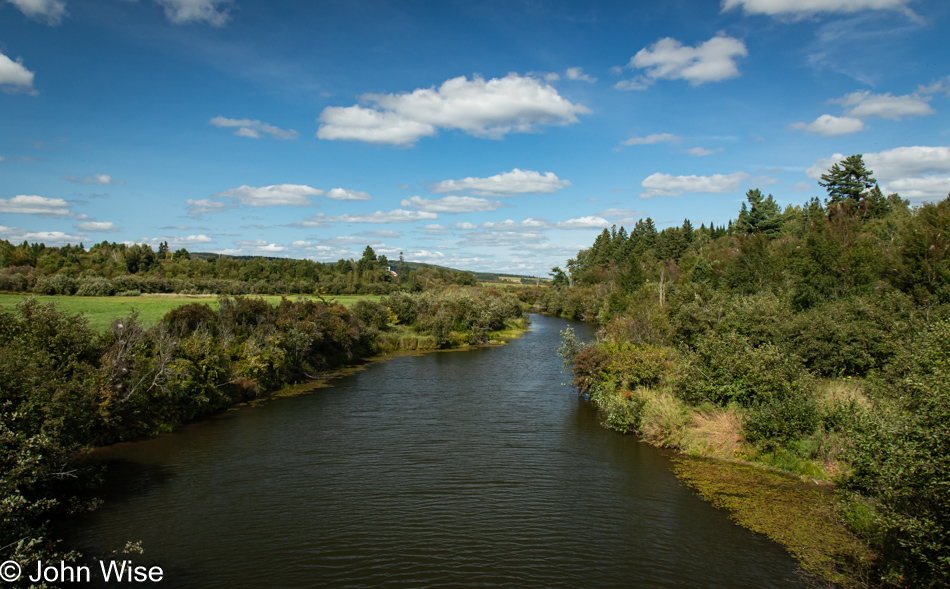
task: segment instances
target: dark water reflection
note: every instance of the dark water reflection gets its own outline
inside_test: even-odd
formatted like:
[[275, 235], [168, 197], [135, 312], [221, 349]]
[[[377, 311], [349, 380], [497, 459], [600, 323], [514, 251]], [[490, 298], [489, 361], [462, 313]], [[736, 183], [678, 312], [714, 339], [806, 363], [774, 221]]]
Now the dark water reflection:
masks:
[[331, 388], [226, 414], [173, 435], [107, 448], [101, 456], [111, 462], [107, 506], [71, 524], [71, 542], [91, 553], [109, 551], [131, 540], [141, 540], [147, 554], [137, 560], [160, 564], [167, 574], [163, 586], [184, 587], [700, 587], [795, 587], [795, 563], [782, 548], [731, 523], [726, 516], [698, 499], [670, 473], [667, 455], [632, 438], [601, 429], [596, 414], [564, 382], [555, 350], [566, 322], [534, 315], [531, 332], [503, 347], [394, 359], [337, 381]]

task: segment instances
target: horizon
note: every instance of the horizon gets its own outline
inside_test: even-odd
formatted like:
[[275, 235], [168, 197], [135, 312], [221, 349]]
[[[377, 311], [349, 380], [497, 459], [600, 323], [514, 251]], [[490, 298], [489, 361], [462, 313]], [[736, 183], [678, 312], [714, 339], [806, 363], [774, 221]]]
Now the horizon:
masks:
[[885, 194], [896, 192], [913, 204], [942, 200], [950, 190], [950, 51], [942, 41], [950, 6], [935, 0], [827, 0], [818, 4], [773, 0], [674, 1], [622, 7], [614, 3], [450, 2], [268, 3], [257, 0], [5, 0], [0, 8], [0, 237], [13, 242], [144, 243], [233, 256], [285, 257], [327, 262], [359, 257], [367, 244], [380, 256], [477, 272], [546, 277], [612, 225], [629, 227], [650, 216], [660, 230], [683, 223], [724, 225], [735, 218], [749, 188], [772, 194], [783, 209], [826, 194], [816, 181], [840, 158], [861, 153]]

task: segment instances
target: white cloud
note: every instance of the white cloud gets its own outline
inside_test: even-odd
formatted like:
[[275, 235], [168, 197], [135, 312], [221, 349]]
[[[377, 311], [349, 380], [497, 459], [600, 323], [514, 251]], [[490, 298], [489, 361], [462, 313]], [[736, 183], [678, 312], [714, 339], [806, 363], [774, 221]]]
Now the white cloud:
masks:
[[886, 193], [897, 192], [904, 198], [914, 201], [931, 200], [941, 200], [950, 196], [950, 176], [928, 176], [917, 178], [903, 178], [886, 183]]
[[546, 172], [542, 176], [539, 172], [514, 168], [513, 170], [485, 178], [469, 177], [459, 180], [447, 180], [435, 183], [430, 188], [430, 192], [438, 194], [453, 192], [468, 192], [476, 195], [498, 197], [509, 195], [530, 194], [549, 194], [571, 185], [569, 180], [560, 180], [553, 172]]
[[242, 252], [247, 249], [256, 254], [265, 254], [282, 252], [286, 250], [285, 246], [281, 246], [274, 243], [269, 243], [265, 240], [257, 239], [259, 240], [251, 240], [235, 241], [234, 244], [240, 247]]
[[467, 222], [455, 223], [454, 228], [461, 230], [494, 230], [512, 232], [536, 232], [550, 229], [552, 226], [550, 222], [544, 219], [538, 218], [527, 218], [520, 222], [516, 222], [510, 219], [500, 222], [487, 222], [477, 225]]
[[718, 81], [740, 76], [735, 59], [749, 55], [746, 47], [741, 40], [723, 35], [719, 35], [695, 47], [685, 46], [678, 40], [668, 37], [661, 39], [652, 45], [637, 52], [630, 60], [626, 68], [632, 70], [645, 69], [644, 74], [632, 80], [627, 80], [617, 84], [616, 88], [626, 90], [641, 90], [651, 85], [658, 79], [684, 79], [694, 86], [709, 82]]
[[155, 0], [164, 10], [166, 17], [175, 24], [197, 23], [204, 22], [214, 26], [223, 26], [229, 18], [228, 10], [232, 0]]
[[6, 0], [15, 6], [25, 15], [30, 18], [40, 21], [44, 21], [51, 26], [55, 26], [60, 24], [63, 17], [68, 15], [66, 11], [66, 4], [61, 0]]
[[118, 231], [122, 228], [117, 227], [111, 222], [84, 222], [76, 225], [76, 228], [84, 231], [95, 232], [101, 232], [105, 233]]
[[663, 142], [677, 142], [681, 139], [676, 135], [668, 133], [663, 133], [661, 134], [652, 134], [645, 137], [632, 137], [620, 143], [623, 145], [628, 146], [635, 145], [644, 145], [655, 144]]
[[738, 191], [741, 183], [750, 176], [742, 171], [727, 175], [717, 174], [710, 176], [673, 176], [668, 174], [654, 173], [640, 183], [647, 191], [640, 195], [641, 198], [651, 198], [657, 196], [677, 196], [687, 193], [722, 193]]
[[713, 149], [708, 149], [700, 147], [688, 148], [690, 149], [683, 150], [683, 153], [699, 157], [702, 157], [714, 154], [723, 150], [723, 148], [721, 147]]
[[402, 237], [403, 233], [402, 232], [387, 230], [377, 230], [373, 231], [364, 231], [354, 234], [362, 238], [368, 237], [372, 238], [389, 239], [396, 239]]
[[492, 201], [482, 198], [461, 196], [449, 196], [438, 199], [427, 199], [417, 196], [401, 200], [400, 206], [413, 209], [438, 213], [460, 213], [490, 211], [498, 209], [502, 204], [497, 201]]
[[551, 86], [537, 79], [512, 73], [504, 78], [495, 78], [487, 81], [477, 76], [470, 81], [465, 77], [450, 79], [437, 88], [418, 89], [410, 93], [394, 94], [366, 94], [361, 99], [371, 106], [325, 107], [318, 120], [321, 124], [316, 137], [331, 140], [352, 140], [378, 144], [411, 145], [422, 137], [435, 135], [438, 129], [457, 129], [478, 137], [500, 139], [510, 132], [533, 132], [539, 124], [564, 125], [578, 122], [577, 115], [591, 112], [585, 107], [566, 100]]
[[275, 138], [283, 140], [291, 140], [295, 139], [300, 135], [293, 129], [286, 130], [257, 120], [245, 119], [234, 119], [218, 116], [209, 120], [209, 123], [217, 127], [224, 128], [229, 128], [238, 127], [234, 134], [240, 136], [254, 138], [259, 138], [261, 133], [265, 133], [270, 135]]
[[585, 217], [576, 218], [566, 221], [557, 223], [556, 227], [563, 229], [600, 229], [611, 226], [611, 223], [605, 219], [599, 216], [587, 216]]
[[6, 93], [24, 92], [35, 96], [37, 93], [33, 86], [34, 73], [26, 69], [22, 64], [22, 60], [18, 59], [14, 61], [4, 54], [0, 52], [0, 87]]
[[598, 80], [584, 73], [581, 67], [572, 67], [567, 69], [565, 73], [567, 79], [577, 81], [585, 81], [590, 83], [594, 83]]
[[12, 242], [19, 242], [26, 241], [34, 243], [44, 243], [48, 245], [60, 245], [68, 243], [78, 243], [86, 240], [86, 236], [82, 235], [69, 234], [59, 231], [30, 231], [12, 227], [0, 226], [0, 236]]
[[881, 94], [872, 94], [866, 90], [851, 93], [829, 102], [840, 104], [846, 107], [845, 111], [847, 115], [857, 118], [883, 118], [897, 120], [907, 117], [930, 115], [936, 113], [927, 102], [931, 97], [914, 94], [899, 96], [893, 96], [889, 93]]
[[896, 148], [880, 152], [864, 154], [864, 159], [868, 167], [874, 171], [876, 177], [882, 181], [891, 181], [909, 176], [917, 176], [926, 174], [950, 172], [950, 147], [944, 146], [931, 147], [925, 146], [909, 146]]
[[308, 206], [312, 204], [309, 197], [323, 195], [324, 191], [305, 185], [281, 184], [261, 187], [253, 187], [244, 185], [211, 195], [220, 198], [234, 198], [242, 204], [258, 207], [283, 206]]
[[114, 181], [111, 176], [106, 174], [97, 174], [90, 177], [80, 179], [73, 176], [68, 176], [66, 175], [62, 176], [63, 179], [70, 182], [82, 184], [101, 185], [125, 185], [124, 181]]
[[213, 239], [203, 234], [180, 236], [170, 236], [149, 238], [144, 237], [139, 240], [142, 243], [146, 243], [154, 247], [159, 247], [157, 246], [166, 241], [171, 249], [176, 249], [189, 246], [207, 243], [211, 243]]
[[331, 199], [337, 200], [360, 201], [372, 200], [372, 198], [369, 194], [365, 192], [345, 189], [341, 188], [335, 188], [327, 192], [326, 196]]
[[898, 10], [912, 15], [907, 5], [910, 0], [722, 0], [722, 10], [726, 11], [741, 7], [746, 14], [760, 14], [772, 16], [779, 16], [802, 17], [822, 12], [846, 13], [867, 10]]
[[320, 217], [323, 222], [367, 223], [393, 223], [414, 222], [422, 220], [433, 220], [438, 219], [438, 215], [434, 213], [426, 211], [409, 211], [401, 209], [395, 209], [389, 212], [378, 211], [368, 214], [346, 214], [334, 217]]
[[394, 112], [383, 112], [358, 106], [349, 107], [326, 107], [318, 120], [321, 124], [317, 134], [318, 138], [328, 140], [350, 140], [376, 144], [410, 145], [422, 137], [436, 135], [437, 129], [433, 125], [407, 119]]
[[435, 236], [446, 235], [449, 233], [448, 227], [442, 225], [436, 224], [427, 224], [418, 230], [419, 233], [426, 235], [431, 235]]
[[808, 124], [801, 122], [790, 125], [790, 129], [802, 130], [808, 133], [824, 136], [833, 136], [846, 135], [865, 130], [867, 127], [860, 119], [848, 117], [838, 117], [828, 114], [819, 116], [814, 122]]
[[[898, 192], [902, 197], [914, 200], [936, 200], [945, 198], [950, 190], [950, 146], [907, 146], [879, 152], [862, 154], [864, 162], [885, 193]], [[843, 154], [837, 153], [828, 158], [820, 159], [805, 172], [808, 177], [817, 180], [836, 163], [846, 159]]]
[[927, 86], [921, 85], [918, 88], [917, 93], [927, 95], [929, 95], [943, 92], [948, 97], [950, 97], [950, 75]]
[[32, 214], [44, 216], [62, 216], [71, 214], [69, 209], [71, 205], [62, 199], [56, 198], [50, 198], [34, 195], [18, 195], [10, 199], [0, 199], [0, 213], [19, 214]]
[[209, 199], [188, 199], [186, 202], [189, 207], [188, 215], [193, 216], [199, 216], [208, 213], [217, 213], [229, 209], [234, 208], [235, 204], [226, 202], [216, 201]]

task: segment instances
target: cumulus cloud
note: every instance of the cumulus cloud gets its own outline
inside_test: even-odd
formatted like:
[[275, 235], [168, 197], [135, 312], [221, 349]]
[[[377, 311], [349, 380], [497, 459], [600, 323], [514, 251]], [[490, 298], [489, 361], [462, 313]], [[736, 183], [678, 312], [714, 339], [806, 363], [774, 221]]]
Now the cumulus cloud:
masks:
[[[909, 146], [891, 149], [880, 152], [862, 154], [867, 168], [872, 171], [874, 177], [880, 182], [882, 190], [886, 193], [897, 192], [903, 197], [916, 201], [943, 199], [950, 193], [950, 146]], [[828, 158], [820, 159], [805, 172], [808, 177], [817, 180], [836, 163], [846, 159], [843, 154], [837, 153]]]
[[105, 233], [118, 232], [121, 228], [116, 226], [111, 222], [92, 222], [77, 223], [76, 228], [84, 231]]
[[585, 107], [566, 100], [551, 86], [537, 79], [512, 73], [504, 78], [495, 78], [487, 81], [477, 76], [470, 81], [465, 77], [450, 79], [437, 88], [418, 89], [410, 93], [392, 94], [366, 94], [361, 99], [369, 106], [328, 107], [323, 110], [318, 120], [321, 124], [317, 134], [318, 138], [330, 140], [352, 140], [378, 144], [411, 145], [423, 137], [435, 135], [439, 129], [456, 129], [477, 137], [500, 139], [509, 133], [535, 131], [538, 125], [565, 125], [578, 122], [577, 115], [591, 112]]
[[34, 195], [17, 195], [10, 199], [0, 199], [0, 213], [19, 214], [33, 214], [42, 216], [55, 217], [69, 215], [71, 205], [62, 199], [56, 198], [50, 198]]
[[6, 0], [15, 6], [25, 15], [30, 18], [46, 23], [51, 26], [56, 26], [60, 24], [63, 17], [67, 16], [66, 5], [62, 0]]
[[625, 67], [630, 70], [644, 70], [643, 74], [632, 80], [624, 80], [614, 87], [624, 90], [643, 90], [659, 79], [684, 79], [694, 86], [709, 82], [719, 81], [739, 76], [739, 70], [735, 59], [749, 55], [746, 47], [741, 40], [723, 35], [719, 35], [694, 47], [684, 45], [679, 41], [669, 37], [661, 39], [652, 45], [637, 52]]
[[571, 185], [569, 180], [560, 180], [553, 172], [540, 173], [535, 171], [515, 169], [485, 178], [469, 177], [459, 180], [447, 180], [435, 183], [429, 189], [431, 193], [440, 194], [452, 192], [468, 192], [475, 195], [497, 197], [525, 194], [549, 194]]
[[240, 247], [242, 251], [249, 250], [253, 253], [258, 254], [278, 253], [286, 250], [286, 248], [275, 243], [269, 243], [265, 240], [259, 239], [257, 240], [247, 240], [235, 241], [234, 244]]
[[372, 200], [372, 197], [366, 192], [352, 190], [348, 190], [341, 188], [335, 188], [326, 193], [327, 198], [336, 200], [361, 201]]
[[594, 83], [598, 80], [584, 73], [581, 67], [571, 67], [566, 70], [565, 74], [567, 79], [575, 81], [583, 81], [591, 83]]
[[474, 225], [470, 223], [457, 223], [454, 228], [464, 231], [459, 245], [463, 247], [515, 247], [522, 249], [528, 244], [537, 244], [547, 242], [548, 238], [542, 233], [551, 228], [551, 224], [545, 220], [529, 218], [521, 222], [510, 220], [502, 222], [490, 222], [479, 225]]
[[722, 193], [738, 191], [740, 184], [750, 176], [742, 171], [727, 175], [717, 174], [710, 176], [698, 176], [694, 175], [684, 176], [673, 176], [668, 174], [654, 173], [642, 181], [641, 185], [648, 190], [639, 196], [643, 198], [650, 198], [658, 196], [677, 196], [687, 193]]
[[220, 198], [234, 198], [242, 204], [258, 207], [283, 206], [308, 206], [313, 204], [309, 197], [323, 195], [324, 191], [305, 185], [281, 184], [261, 187], [253, 187], [244, 185], [211, 195]]
[[312, 216], [316, 220], [324, 222], [363, 223], [397, 223], [414, 222], [424, 220], [433, 220], [438, 219], [438, 215], [432, 212], [424, 211], [411, 211], [400, 209], [395, 209], [389, 212], [375, 211], [377, 212], [366, 214], [346, 214], [334, 217]]
[[125, 181], [115, 181], [110, 175], [104, 174], [97, 174], [90, 177], [80, 179], [73, 176], [62, 175], [62, 179], [74, 183], [96, 185], [124, 185]]
[[723, 11], [741, 8], [745, 14], [755, 14], [801, 18], [822, 12], [843, 13], [849, 13], [867, 10], [895, 10], [913, 14], [907, 6], [909, 0], [722, 0], [721, 6]]
[[234, 208], [235, 204], [227, 202], [216, 201], [209, 199], [188, 199], [186, 202], [189, 207], [188, 215], [193, 216], [199, 216], [203, 214], [223, 212], [228, 209]]
[[0, 226], [0, 236], [12, 242], [19, 242], [26, 241], [35, 243], [39, 242], [51, 245], [56, 245], [70, 243], [78, 243], [88, 239], [83, 235], [69, 234], [59, 231], [33, 231], [25, 230], [13, 227]]
[[229, 18], [230, 0], [155, 0], [164, 10], [166, 17], [175, 24], [204, 23], [217, 27], [223, 26]]
[[652, 134], [645, 137], [632, 137], [620, 143], [623, 145], [628, 146], [635, 145], [646, 145], [655, 144], [663, 142], [677, 142], [681, 139], [676, 135], [668, 133], [663, 133], [661, 134]]
[[889, 93], [879, 94], [872, 94], [866, 90], [851, 93], [830, 102], [843, 105], [847, 115], [857, 118], [883, 118], [897, 120], [907, 117], [930, 115], [935, 113], [928, 103], [931, 97], [914, 94], [899, 96], [893, 96]]
[[220, 128], [237, 128], [234, 135], [253, 138], [259, 138], [262, 132], [277, 139], [286, 140], [291, 140], [295, 139], [300, 135], [293, 129], [286, 130], [257, 120], [245, 119], [235, 119], [218, 116], [209, 120], [209, 123]]
[[427, 199], [417, 196], [401, 200], [400, 206], [413, 209], [438, 213], [460, 213], [490, 211], [495, 210], [502, 206], [501, 202], [474, 197], [447, 196], [440, 199]]
[[24, 67], [20, 58], [14, 61], [4, 54], [0, 52], [0, 89], [7, 93], [23, 92], [32, 95], [36, 95], [37, 93], [33, 86], [33, 82], [35, 74]]
[[813, 134], [824, 136], [833, 136], [846, 135], [865, 130], [867, 128], [863, 122], [859, 119], [850, 117], [838, 117], [828, 114], [819, 116], [814, 122], [808, 124], [801, 122], [790, 125], [789, 129], [801, 130]]
[[600, 229], [611, 226], [611, 223], [605, 219], [599, 216], [588, 216], [584, 217], [576, 218], [557, 223], [556, 227], [563, 229]]

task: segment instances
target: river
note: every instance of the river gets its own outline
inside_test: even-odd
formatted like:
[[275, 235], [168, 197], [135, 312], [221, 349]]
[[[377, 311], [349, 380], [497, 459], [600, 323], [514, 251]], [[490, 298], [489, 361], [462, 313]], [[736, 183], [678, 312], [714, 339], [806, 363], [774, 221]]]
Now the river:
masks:
[[[392, 358], [335, 381], [331, 387], [234, 410], [169, 435], [108, 447], [96, 454], [109, 464], [103, 508], [69, 522], [67, 542], [89, 554], [107, 554], [129, 540], [140, 541], [145, 552], [130, 559], [163, 567], [162, 586], [203, 588], [264, 587], [530, 587], [745, 588], [798, 587], [796, 564], [782, 547], [731, 522], [725, 513], [706, 504], [671, 474], [668, 453], [600, 427], [596, 412], [568, 386], [555, 352], [566, 321], [534, 315], [530, 331], [505, 346]], [[580, 335], [590, 335], [586, 326], [573, 324]]]

